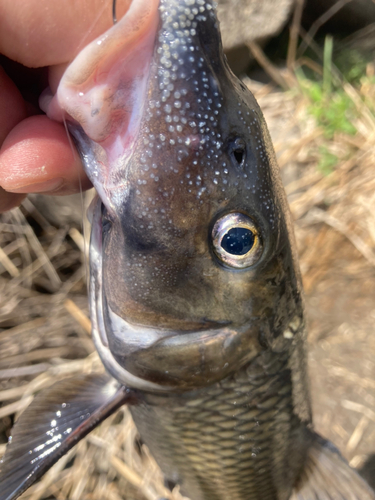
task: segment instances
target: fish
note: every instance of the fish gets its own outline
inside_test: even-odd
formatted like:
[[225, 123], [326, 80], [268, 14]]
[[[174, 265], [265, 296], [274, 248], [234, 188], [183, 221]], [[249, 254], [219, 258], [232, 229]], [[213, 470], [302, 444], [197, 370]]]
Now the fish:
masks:
[[306, 327], [302, 286], [290, 214], [266, 122], [252, 93], [231, 71], [223, 53], [214, 2], [208, 0], [133, 0], [125, 16], [103, 35], [84, 49], [67, 69], [55, 96], [43, 102], [51, 119], [65, 120], [82, 158], [83, 165], [98, 194], [91, 209], [92, 221], [89, 294], [93, 339], [107, 374], [88, 374], [65, 380], [40, 393], [17, 421], [0, 468], [0, 500], [14, 500], [84, 436], [122, 405], [128, 404], [137, 429], [169, 481], [193, 500], [250, 500], [375, 499], [375, 494], [354, 469], [350, 468], [334, 446], [315, 433], [313, 428], [306, 359]]

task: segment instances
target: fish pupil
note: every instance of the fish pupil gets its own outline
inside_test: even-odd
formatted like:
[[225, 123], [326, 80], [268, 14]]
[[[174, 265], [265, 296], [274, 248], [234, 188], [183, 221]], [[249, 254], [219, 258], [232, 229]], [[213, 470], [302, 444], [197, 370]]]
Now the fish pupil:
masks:
[[233, 255], [245, 255], [250, 251], [254, 244], [254, 234], [250, 229], [239, 227], [229, 229], [223, 237], [221, 243], [221, 247], [227, 252]]

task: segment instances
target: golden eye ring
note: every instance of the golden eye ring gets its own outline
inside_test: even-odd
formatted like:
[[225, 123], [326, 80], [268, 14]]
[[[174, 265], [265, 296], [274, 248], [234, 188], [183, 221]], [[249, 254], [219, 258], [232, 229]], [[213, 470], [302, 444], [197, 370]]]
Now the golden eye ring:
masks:
[[258, 229], [253, 220], [249, 217], [241, 213], [229, 213], [217, 220], [212, 229], [212, 239], [214, 251], [219, 260], [228, 266], [239, 269], [243, 269], [254, 265], [260, 258], [263, 252], [263, 246]]

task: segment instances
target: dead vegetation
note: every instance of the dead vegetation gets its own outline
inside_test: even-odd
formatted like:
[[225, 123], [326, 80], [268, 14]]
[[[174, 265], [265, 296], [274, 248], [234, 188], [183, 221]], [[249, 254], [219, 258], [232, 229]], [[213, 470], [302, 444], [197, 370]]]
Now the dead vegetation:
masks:
[[[375, 87], [370, 78], [356, 87], [344, 83], [343, 90], [355, 107], [355, 135], [336, 130], [330, 138], [309, 111], [310, 102], [290, 71], [279, 74], [288, 90], [278, 90], [274, 84], [260, 85], [246, 79], [263, 109], [272, 134], [293, 215], [307, 302], [309, 325], [310, 370], [316, 429], [337, 444], [354, 466], [360, 465], [365, 455], [375, 449], [375, 377], [373, 325], [375, 318], [375, 117], [367, 102], [374, 99]], [[4, 451], [12, 423], [31, 401], [35, 393], [62, 378], [84, 372], [103, 369], [94, 350], [90, 335], [86, 293], [86, 266], [84, 237], [79, 227], [69, 224], [53, 226], [29, 199], [21, 207], [0, 217], [0, 457]], [[146, 448], [138, 442], [136, 431], [127, 410], [123, 408], [104, 423], [51, 469], [40, 482], [24, 494], [23, 498], [33, 500], [41, 498], [83, 500], [101, 500], [181, 498], [177, 488], [172, 494], [164, 485], [162, 475]], [[332, 155], [338, 160], [329, 171], [319, 168], [322, 157]], [[295, 54], [289, 61], [289, 66], [296, 66]], [[367, 70], [370, 77], [374, 67], [369, 64]]]

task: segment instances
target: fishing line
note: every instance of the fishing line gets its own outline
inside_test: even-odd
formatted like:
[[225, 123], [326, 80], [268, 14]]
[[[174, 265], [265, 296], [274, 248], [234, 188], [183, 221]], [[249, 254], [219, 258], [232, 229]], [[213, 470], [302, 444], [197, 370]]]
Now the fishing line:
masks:
[[116, 10], [116, 0], [113, 0], [112, 9], [113, 24], [116, 24], [117, 23]]
[[[89, 275], [88, 245], [90, 232], [90, 226], [87, 222], [86, 214], [86, 207], [90, 204], [85, 202], [85, 196], [83, 192], [81, 174], [78, 175], [80, 193], [82, 214], [81, 223], [83, 239], [84, 264], [86, 276], [86, 285], [88, 285]], [[99, 10], [98, 14], [88, 30], [81, 39], [79, 46], [85, 45], [85, 41], [88, 37], [99, 20], [105, 12], [107, 5], [105, 5]], [[67, 123], [64, 116], [63, 121], [64, 125], [72, 153], [75, 158], [78, 153], [68, 129]], [[112, 5], [112, 14], [113, 24], [117, 24], [116, 9], [116, 0], [113, 0]]]
[[89, 36], [93, 29], [97, 24], [101, 18], [105, 15], [105, 11], [108, 9], [108, 5], [104, 5], [101, 9], [100, 8], [96, 17], [93, 21], [90, 27], [87, 31], [83, 36], [78, 45], [80, 51], [85, 46], [89, 44], [85, 42], [87, 41], [86, 40]]
[[[86, 213], [85, 206], [85, 195], [82, 188], [82, 178], [77, 166], [76, 167], [78, 173], [79, 191], [80, 191], [81, 209], [82, 215], [81, 220], [81, 224], [83, 239], [83, 244], [84, 264], [86, 280], [86, 285], [88, 285], [89, 275], [88, 245], [90, 231], [89, 233], [88, 226], [85, 222], [85, 217]], [[63, 116], [63, 122], [71, 150], [74, 158], [80, 157], [74, 144], [68, 128], [66, 119]]]

